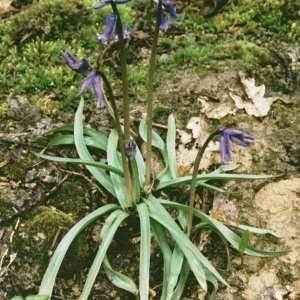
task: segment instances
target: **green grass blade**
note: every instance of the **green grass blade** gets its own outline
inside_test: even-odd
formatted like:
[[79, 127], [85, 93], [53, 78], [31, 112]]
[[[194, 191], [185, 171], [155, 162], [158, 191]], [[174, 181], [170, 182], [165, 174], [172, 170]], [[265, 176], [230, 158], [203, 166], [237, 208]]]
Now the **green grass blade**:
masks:
[[176, 147], [175, 143], [176, 139], [176, 128], [174, 116], [171, 114], [168, 119], [168, 123], [167, 140], [167, 144], [166, 142], [167, 147], [168, 159], [171, 176], [172, 180], [178, 178], [177, 166], [176, 161]]
[[109, 246], [120, 224], [125, 218], [129, 216], [128, 214], [123, 211], [124, 210], [119, 209], [112, 212], [108, 219], [103, 227], [101, 235], [102, 241], [92, 265], [89, 271], [82, 293], [79, 298], [79, 300], [86, 300], [88, 299], [98, 273]]
[[137, 298], [135, 299], [139, 299], [138, 295], [138, 289], [134, 282], [127, 276], [123, 274], [112, 269], [112, 268], [107, 258], [107, 256], [105, 256], [103, 260], [103, 267], [105, 271], [107, 276], [111, 281], [114, 285], [131, 293]]
[[[121, 155], [118, 151], [117, 153], [118, 138], [118, 134], [116, 129], [115, 129], [111, 131], [111, 132], [108, 139], [107, 154], [107, 156], [108, 164], [115, 167], [119, 169], [122, 169], [122, 160]], [[127, 193], [126, 192], [125, 183], [124, 178], [114, 173], [111, 173], [110, 175], [116, 194], [118, 200], [120, 204], [123, 209], [127, 207], [128, 207]]]
[[240, 240], [238, 247], [238, 251], [242, 253], [244, 253], [249, 243], [250, 237], [250, 232], [249, 230], [245, 230]]
[[[78, 153], [81, 159], [87, 161], [93, 161], [93, 159], [88, 150], [84, 142], [83, 133], [82, 115], [84, 102], [82, 97], [75, 115], [74, 128], [74, 135], [75, 145]], [[86, 166], [91, 173], [103, 187], [115, 197], [116, 197], [116, 193], [111, 179], [104, 171], [98, 168], [90, 166]]]
[[46, 271], [44, 275], [40, 286], [39, 293], [41, 295], [46, 294], [51, 298], [53, 288], [58, 271], [61, 265], [63, 259], [70, 245], [77, 235], [84, 229], [92, 222], [101, 216], [108, 213], [112, 211], [121, 208], [114, 204], [109, 204], [94, 211], [85, 217], [71, 228], [69, 232], [67, 233], [59, 244], [55, 251], [53, 255]]
[[145, 203], [137, 204], [137, 210], [139, 215], [141, 232], [140, 249], [140, 259], [139, 278], [139, 282], [140, 300], [148, 300], [149, 296], [149, 282], [150, 260], [151, 241], [150, 228], [150, 220], [149, 216], [148, 207]]
[[107, 164], [106, 164], [99, 162], [87, 160], [87, 161], [80, 159], [67, 158], [61, 157], [57, 157], [40, 154], [41, 153], [31, 152], [38, 157], [49, 160], [59, 162], [71, 163], [75, 164], [79, 164], [96, 167], [96, 168], [100, 168], [115, 173], [113, 174], [118, 174], [118, 176], [124, 176], [123, 171]]

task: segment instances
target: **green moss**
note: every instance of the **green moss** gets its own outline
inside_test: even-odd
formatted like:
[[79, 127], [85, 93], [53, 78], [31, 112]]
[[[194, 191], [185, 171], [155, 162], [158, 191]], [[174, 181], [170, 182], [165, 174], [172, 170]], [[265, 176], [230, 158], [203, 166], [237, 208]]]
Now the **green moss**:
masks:
[[232, 59], [239, 60], [243, 61], [247, 69], [253, 69], [258, 66], [261, 67], [274, 63], [274, 59], [268, 50], [262, 47], [260, 47], [250, 42], [244, 41], [233, 41], [216, 46], [208, 55], [211, 59], [218, 60]]
[[200, 15], [199, 12], [187, 12], [184, 18], [183, 25], [188, 32], [198, 33], [202, 37], [208, 34], [222, 34], [225, 38], [230, 34], [247, 37], [246, 36], [255, 34], [255, 38], [262, 36], [267, 32], [275, 32], [283, 35], [292, 42], [298, 41], [300, 34], [300, 26], [299, 19], [297, 15], [298, 5], [295, 1], [269, 0], [270, 1], [260, 0], [255, 1], [249, 0], [240, 0], [236, 5], [233, 3], [228, 10], [209, 18], [205, 18]]
[[12, 205], [10, 200], [8, 196], [4, 195], [3, 191], [0, 197], [0, 217], [2, 217], [6, 215], [11, 212], [12, 208]]
[[74, 88], [66, 88], [67, 85], [71, 86], [80, 78], [65, 66], [59, 54], [59, 50], [70, 51], [79, 57], [89, 57], [98, 44], [94, 30], [91, 26], [94, 21], [103, 21], [103, 16], [96, 14], [94, 10], [87, 10], [84, 6], [80, 6], [76, 0], [67, 1], [57, 0], [42, 0], [29, 6], [27, 10], [12, 17], [0, 24], [0, 49], [1, 57], [0, 72], [1, 76], [0, 85], [2, 92], [0, 96], [2, 98], [6, 97], [8, 90], [12, 90], [16, 93], [40, 93], [50, 89], [57, 93], [62, 93], [69, 98], [74, 98], [77, 92]]
[[[7, 112], [8, 104], [6, 103], [2, 103], [1, 101], [0, 106], [0, 120], [4, 119], [6, 115], [6, 110]], [[0, 81], [1, 83], [1, 78]]]
[[54, 199], [51, 199], [51, 203], [54, 207], [58, 208], [68, 214], [72, 214], [72, 216], [81, 216], [85, 211], [86, 206], [85, 199], [85, 191], [83, 187], [85, 183], [83, 183], [78, 180], [70, 182], [66, 182], [60, 187], [59, 191], [55, 195]]
[[[48, 93], [59, 95], [59, 107], [45, 107], [44, 110], [54, 112], [59, 109], [70, 110], [70, 102], [77, 103], [75, 98], [83, 79], [83, 75], [75, 73], [65, 65], [59, 55], [60, 50], [73, 52], [78, 58], [86, 57], [93, 66], [97, 65], [98, 58], [107, 47], [101, 44], [97, 39], [95, 33], [103, 31], [105, 19], [111, 12], [111, 8], [107, 6], [100, 10], [94, 10], [95, 0], [86, 0], [82, 6], [77, 0], [64, 1], [60, 0], [41, 0], [35, 2], [22, 12], [11, 17], [0, 24], [0, 99], [6, 99], [9, 92], [35, 94], [35, 100]], [[266, 32], [271, 33], [270, 41], [272, 41], [272, 32], [276, 32], [276, 40], [281, 38], [289, 42], [297, 42], [300, 36], [300, 24], [297, 15], [297, 7], [295, 3], [278, 0], [274, 1], [257, 0], [259, 1], [241, 0], [237, 5], [231, 4], [228, 10], [209, 18], [202, 17], [198, 11], [190, 12], [181, 11], [180, 18], [175, 24], [170, 26], [170, 33], [174, 26], [180, 29], [185, 28], [185, 34], [165, 35], [160, 43], [159, 56], [169, 54], [168, 60], [158, 58], [158, 68], [156, 74], [156, 82], [167, 77], [177, 69], [183, 66], [210, 64], [228, 57], [220, 53], [224, 50], [230, 55], [230, 47], [225, 42], [234, 38], [242, 36], [248, 41], [261, 38]], [[141, 100], [145, 98], [147, 79], [147, 62], [136, 58], [129, 61], [129, 80], [130, 90], [134, 95], [132, 103], [137, 99]], [[248, 43], [243, 46], [236, 44], [232, 59], [243, 59], [249, 69], [260, 63], [266, 64], [271, 59], [266, 52]], [[139, 0], [134, 0], [118, 7], [124, 24], [128, 28], [133, 28], [137, 17], [135, 6]], [[120, 93], [121, 86], [119, 74], [104, 66], [103, 70], [113, 84], [115, 94]], [[0, 106], [0, 118], [5, 116], [5, 107]], [[129, 41], [129, 49], [133, 48], [139, 52], [140, 48], [132, 47]], [[92, 97], [92, 93], [86, 92], [85, 97]], [[108, 51], [115, 51], [117, 46]]]
[[[19, 236], [14, 240], [13, 249], [16, 250], [21, 251], [20, 256], [24, 255], [28, 258], [36, 262], [36, 264], [41, 266], [42, 274], [45, 270], [49, 261], [49, 254], [53, 252], [62, 238], [75, 223], [72, 217], [64, 213], [45, 207], [39, 207], [32, 210], [26, 217], [26, 221], [24, 225], [20, 230]], [[68, 267], [67, 269], [62, 266], [62, 274], [65, 276], [72, 275], [74, 272], [83, 267], [87, 260], [89, 255], [89, 247], [84, 241], [84, 234], [80, 234], [74, 241], [68, 251], [64, 262]], [[53, 244], [54, 241], [58, 232], [59, 234], [56, 242]]]
[[17, 181], [21, 180], [24, 181], [25, 176], [27, 172], [27, 167], [31, 165], [31, 160], [29, 159], [19, 159], [17, 160], [10, 160], [10, 161], [7, 165], [2, 168], [1, 169], [0, 174], [2, 174], [8, 178], [10, 180]]

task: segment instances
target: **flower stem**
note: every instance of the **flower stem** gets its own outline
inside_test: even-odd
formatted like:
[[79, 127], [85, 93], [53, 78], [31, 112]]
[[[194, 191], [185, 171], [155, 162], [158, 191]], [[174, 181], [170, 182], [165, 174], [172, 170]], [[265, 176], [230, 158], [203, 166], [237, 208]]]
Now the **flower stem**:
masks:
[[121, 67], [122, 79], [123, 104], [124, 126], [124, 138], [125, 140], [129, 140], [130, 136], [130, 116], [129, 101], [128, 80], [127, 71], [126, 56], [125, 45], [123, 35], [123, 28], [119, 13], [117, 7], [116, 3], [113, 1], [110, 2], [112, 8], [115, 15], [117, 15], [117, 23], [116, 28], [119, 39], [120, 51], [119, 51]]
[[132, 196], [132, 184], [128, 162], [125, 147], [122, 129], [120, 121], [120, 119], [117, 107], [115, 98], [110, 84], [107, 78], [103, 72], [99, 71], [97, 71], [103, 80], [107, 88], [115, 118], [116, 128], [118, 133], [119, 139], [119, 146], [121, 154], [122, 160], [122, 164], [124, 173], [124, 177], [126, 190], [126, 194], [128, 201], [128, 207], [132, 207], [133, 203]]
[[188, 220], [186, 230], [187, 233], [190, 233], [192, 228], [193, 213], [194, 205], [195, 194], [196, 184], [199, 166], [206, 148], [211, 140], [217, 135], [221, 133], [220, 132], [219, 129], [210, 134], [210, 135], [205, 142], [198, 152], [195, 160], [194, 165], [190, 190], [189, 210], [188, 211]]
[[145, 187], [146, 191], [150, 186], [151, 176], [151, 167], [152, 145], [152, 128], [153, 106], [153, 88], [154, 78], [155, 66], [155, 62], [157, 51], [157, 46], [159, 33], [159, 29], [161, 20], [162, 4], [162, 0], [159, 0], [157, 13], [157, 17], [155, 29], [150, 60], [149, 71], [148, 87], [147, 102], [147, 133], [146, 156], [146, 160], [145, 183]]

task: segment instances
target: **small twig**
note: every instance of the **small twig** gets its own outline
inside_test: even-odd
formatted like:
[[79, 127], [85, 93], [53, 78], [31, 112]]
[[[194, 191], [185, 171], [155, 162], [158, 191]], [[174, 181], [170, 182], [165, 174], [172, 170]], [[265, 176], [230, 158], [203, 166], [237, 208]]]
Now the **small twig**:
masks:
[[57, 240], [63, 228], [62, 226], [59, 226], [55, 235], [52, 243], [50, 247], [50, 250], [53, 250], [57, 242]]
[[[4, 251], [3, 252], [2, 256], [0, 260], [0, 277], [4, 275], [8, 269], [11, 264], [12, 264], [16, 257], [17, 253], [17, 252], [10, 255], [10, 260], [6, 267], [3, 269], [2, 270], [2, 266], [4, 259], [8, 253], [9, 247], [6, 245], [5, 244], [6, 247]], [[21, 218], [17, 218], [16, 225], [15, 223], [14, 229], [10, 235], [9, 240], [10, 245], [11, 245], [13, 241], [13, 237], [19, 225], [20, 219]]]

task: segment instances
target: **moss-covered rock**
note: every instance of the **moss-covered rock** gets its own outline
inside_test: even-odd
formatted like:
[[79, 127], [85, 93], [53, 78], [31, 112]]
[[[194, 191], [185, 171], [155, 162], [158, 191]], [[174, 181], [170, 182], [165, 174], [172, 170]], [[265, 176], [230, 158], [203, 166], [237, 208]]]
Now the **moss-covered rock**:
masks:
[[[38, 207], [32, 210], [27, 216], [23, 226], [13, 244], [13, 250], [18, 251], [20, 256], [24, 257], [25, 260], [34, 261], [36, 266], [39, 266], [41, 274], [46, 270], [50, 257], [60, 241], [67, 232], [75, 223], [72, 217], [62, 212], [45, 207]], [[61, 269], [61, 275], [66, 276], [72, 276], [73, 273], [79, 271], [83, 267], [87, 260], [89, 253], [90, 255], [88, 244], [86, 244], [84, 234], [80, 234], [74, 241], [67, 253], [66, 258]]]

